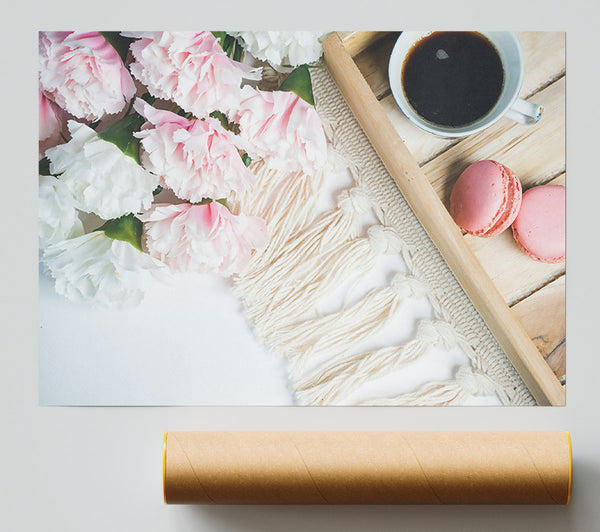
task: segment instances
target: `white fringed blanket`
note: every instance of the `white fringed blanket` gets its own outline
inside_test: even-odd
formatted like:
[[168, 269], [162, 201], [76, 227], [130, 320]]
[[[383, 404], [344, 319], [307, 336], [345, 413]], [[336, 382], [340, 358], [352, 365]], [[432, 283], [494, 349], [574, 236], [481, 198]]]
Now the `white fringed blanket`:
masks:
[[[271, 240], [268, 248], [254, 256], [249, 267], [235, 282], [236, 293], [241, 297], [247, 317], [259, 339], [275, 353], [288, 361], [290, 385], [298, 404], [443, 405], [462, 404], [472, 396], [496, 394], [504, 405], [532, 405], [535, 401], [500, 348], [403, 197], [354, 118], [325, 68], [314, 68], [311, 73], [316, 104], [330, 142], [329, 168], [315, 176], [268, 170], [261, 161], [252, 165], [258, 184], [246, 195], [231, 202], [246, 213], [267, 219]], [[453, 379], [441, 381], [432, 380], [416, 389], [352, 400], [354, 393], [392, 373], [399, 373], [433, 349], [451, 349], [459, 346], [468, 358], [468, 363], [455, 369]], [[412, 323], [413, 337], [394, 345], [379, 345], [372, 339], [402, 315], [404, 302], [426, 297], [432, 309], [431, 318]], [[371, 272], [383, 255], [401, 256], [403, 264], [389, 279], [387, 286], [374, 287], [358, 297], [354, 296], [357, 283]], [[337, 206], [325, 212], [318, 211], [319, 198], [326, 187], [328, 176], [342, 164], [349, 168], [355, 184], [339, 194]], [[340, 292], [344, 303], [338, 308], [321, 312], [322, 303]]]

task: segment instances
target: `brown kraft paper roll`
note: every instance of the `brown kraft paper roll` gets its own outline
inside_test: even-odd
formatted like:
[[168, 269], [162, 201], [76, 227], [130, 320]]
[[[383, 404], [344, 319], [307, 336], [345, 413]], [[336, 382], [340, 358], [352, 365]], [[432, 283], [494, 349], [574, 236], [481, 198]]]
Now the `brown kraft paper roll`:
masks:
[[570, 437], [568, 432], [167, 432], [164, 437], [163, 476], [165, 503], [226, 504], [569, 504], [572, 470]]

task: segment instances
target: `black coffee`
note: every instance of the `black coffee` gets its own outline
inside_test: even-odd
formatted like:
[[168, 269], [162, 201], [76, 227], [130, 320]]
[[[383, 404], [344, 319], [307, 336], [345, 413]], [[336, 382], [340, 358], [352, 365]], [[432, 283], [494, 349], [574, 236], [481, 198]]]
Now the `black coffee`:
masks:
[[504, 73], [499, 54], [491, 42], [482, 35], [475, 32], [435, 32], [417, 42], [410, 51], [404, 63], [402, 73], [402, 82], [406, 98], [417, 114], [431, 123], [444, 126], [457, 127], [468, 125], [478, 120], [488, 113], [499, 99], [504, 81]]

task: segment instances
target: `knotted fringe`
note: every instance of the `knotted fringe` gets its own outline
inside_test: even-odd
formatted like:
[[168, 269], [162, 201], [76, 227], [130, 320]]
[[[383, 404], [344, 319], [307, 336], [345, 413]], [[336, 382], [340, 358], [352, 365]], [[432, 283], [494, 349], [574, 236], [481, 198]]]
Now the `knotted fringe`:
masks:
[[287, 172], [269, 169], [263, 161], [259, 161], [249, 166], [256, 178], [256, 184], [244, 193], [232, 197], [231, 202], [233, 212], [243, 211], [244, 214], [261, 217], [266, 221], [271, 241], [265, 251], [255, 256], [244, 275], [249, 275], [253, 271], [268, 263], [279, 254], [282, 247], [290, 236], [309, 223], [314, 218], [316, 205], [323, 182], [324, 174], [320, 172], [314, 176], [310, 176], [301, 172]]
[[[340, 193], [337, 207], [314, 219], [312, 213], [323, 177], [273, 171], [256, 162], [257, 184], [250, 195], [239, 199], [245, 213], [265, 217], [272, 238], [268, 248], [254, 257], [246, 271], [236, 279], [236, 290], [243, 300], [247, 316], [259, 339], [288, 360], [291, 383], [297, 398], [302, 404], [336, 404], [368, 381], [395, 371], [426, 353], [430, 348], [440, 345], [448, 349], [459, 344], [472, 355], [472, 348], [464, 338], [459, 337], [447, 320], [447, 313], [432, 290], [421, 280], [412, 257], [413, 250], [392, 227], [377, 225], [369, 227], [365, 236], [359, 236], [360, 219], [372, 206], [364, 191], [359, 186]], [[315, 308], [322, 299], [336, 291], [354, 274], [364, 275], [373, 269], [379, 255], [401, 253], [410, 274], [396, 273], [389, 286], [372, 290], [357, 302], [325, 316], [316, 316]], [[392, 346], [353, 356], [346, 355], [354, 346], [380, 332], [398, 313], [404, 300], [428, 296], [438, 321], [423, 320], [419, 325], [416, 338], [404, 345]], [[458, 380], [445, 383], [431, 383], [412, 393], [364, 402], [364, 404], [460, 404], [470, 396]], [[324, 356], [330, 357], [326, 362], [306, 372], [306, 362]]]
[[323, 214], [313, 223], [287, 240], [285, 244], [285, 253], [279, 253], [276, 257], [276, 252], [272, 252], [253, 263], [252, 268], [245, 272], [243, 277], [238, 281], [238, 286], [244, 293], [247, 300], [253, 299], [260, 299], [261, 295], [255, 290], [260, 286], [269, 283], [277, 286], [304, 263], [324, 251], [325, 248], [334, 243], [358, 236], [360, 215], [366, 213], [370, 207], [370, 202], [362, 189], [357, 187], [341, 192], [338, 201], [338, 207]]
[[[271, 240], [267, 248], [255, 254], [248, 267], [234, 282], [236, 292], [241, 297], [247, 316], [258, 338], [276, 353], [289, 361], [290, 386], [301, 404], [336, 404], [346, 399], [368, 382], [400, 370], [436, 347], [448, 350], [459, 345], [472, 364], [459, 368], [452, 380], [427, 383], [414, 391], [383, 398], [377, 397], [358, 403], [368, 405], [431, 405], [462, 404], [474, 395], [497, 395], [504, 404], [531, 402], [522, 384], [509, 389], [505, 386], [506, 361], [484, 357], [479, 352], [481, 335], [470, 327], [481, 327], [459, 315], [460, 332], [448, 304], [449, 299], [439, 277], [430, 275], [435, 267], [444, 281], [457, 283], [445, 265], [430, 267], [427, 259], [437, 252], [430, 244], [414, 238], [415, 230], [404, 227], [394, 213], [397, 189], [392, 187], [382, 200], [379, 187], [391, 187], [385, 176], [373, 177], [373, 168], [381, 164], [360, 131], [326, 71], [311, 72], [317, 105], [330, 146], [328, 168], [317, 175], [269, 170], [262, 161], [250, 165], [257, 179], [253, 189], [232, 200], [232, 209], [266, 219]], [[322, 317], [317, 310], [319, 303], [336, 292], [352, 278], [362, 278], [373, 269], [379, 256], [386, 254], [401, 254], [409, 273], [396, 273], [389, 286], [372, 290], [355, 302]], [[434, 319], [420, 321], [413, 339], [405, 343], [354, 354], [361, 343], [382, 331], [401, 310], [406, 299], [427, 297], [432, 306]], [[356, 186], [340, 193], [336, 208], [315, 217], [319, 194], [329, 173], [339, 171], [340, 166], [348, 168]], [[382, 224], [369, 227], [365, 235], [361, 234], [361, 220], [369, 212]]]
[[451, 349], [457, 345], [459, 341], [457, 334], [449, 324], [443, 321], [423, 320], [419, 322], [416, 338], [404, 345], [387, 347], [378, 350], [344, 358], [325, 363], [312, 372], [310, 377], [297, 379], [297, 394], [304, 404], [335, 404], [356, 390], [363, 384], [397, 370], [426, 353], [431, 347], [440, 346], [447, 350]]
[[252, 299], [252, 308], [247, 308], [247, 316], [254, 324], [261, 339], [268, 342], [273, 335], [281, 328], [298, 322], [301, 318], [306, 319], [308, 313], [314, 310], [318, 302], [338, 289], [345, 283], [349, 275], [368, 273], [375, 265], [378, 254], [398, 253], [403, 247], [403, 242], [393, 229], [381, 226], [373, 226], [369, 228], [367, 237], [359, 237], [333, 246], [298, 265], [280, 284], [265, 283], [259, 298]]
[[503, 403], [508, 402], [508, 397], [503, 388], [482, 370], [467, 366], [463, 366], [458, 369], [455, 380], [430, 382], [422, 386], [416, 391], [386, 398], [378, 398], [362, 401], [357, 404], [364, 405], [393, 406], [436, 406], [459, 405], [465, 404], [470, 397], [474, 396], [498, 394]]
[[405, 301], [412, 297], [420, 297], [427, 294], [427, 287], [419, 280], [411, 276], [406, 276], [402, 273], [397, 273], [388, 287], [372, 290], [362, 299], [355, 304], [338, 312], [322, 317], [303, 321], [281, 329], [278, 334], [272, 336], [271, 344], [285, 354], [293, 364], [291, 368], [292, 375], [298, 375], [308, 357], [343, 354], [356, 345], [380, 332], [396, 315]]

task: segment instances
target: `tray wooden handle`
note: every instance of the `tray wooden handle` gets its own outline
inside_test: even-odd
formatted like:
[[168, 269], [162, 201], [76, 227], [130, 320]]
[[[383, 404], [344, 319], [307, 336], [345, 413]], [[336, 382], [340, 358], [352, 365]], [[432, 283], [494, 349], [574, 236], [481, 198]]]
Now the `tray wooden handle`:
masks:
[[464, 240], [460, 231], [431, 185], [425, 174], [405, 145], [377, 100], [337, 33], [332, 33], [323, 40], [324, 57], [329, 71], [350, 108], [395, 182], [477, 310], [527, 386], [539, 405], [565, 405], [564, 389], [502, 297], [489, 277]]

